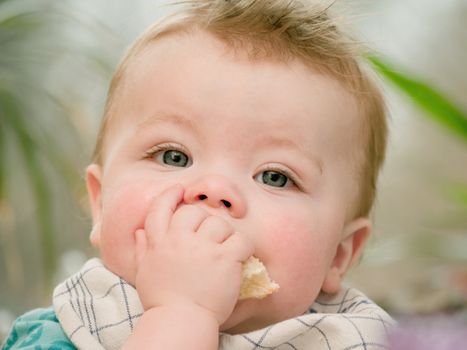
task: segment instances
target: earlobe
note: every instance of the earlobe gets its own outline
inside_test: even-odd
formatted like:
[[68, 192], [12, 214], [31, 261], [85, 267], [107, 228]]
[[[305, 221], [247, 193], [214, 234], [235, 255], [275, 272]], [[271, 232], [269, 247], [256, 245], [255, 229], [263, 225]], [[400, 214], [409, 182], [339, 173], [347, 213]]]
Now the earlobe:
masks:
[[89, 238], [91, 243], [93, 247], [98, 248], [99, 248], [100, 244], [101, 222], [96, 222], [98, 223], [94, 223]]
[[86, 181], [88, 196], [91, 208], [91, 212], [94, 224], [100, 220], [101, 210], [101, 169], [99, 165], [95, 164], [92, 164], [87, 167], [86, 172]]
[[326, 275], [321, 288], [323, 292], [332, 294], [338, 292], [341, 286], [342, 281], [345, 275], [350, 268], [360, 257], [363, 251], [363, 249], [371, 231], [371, 224], [368, 218], [361, 217], [350, 222], [344, 227], [342, 239], [337, 247], [335, 255], [331, 265]]
[[92, 164], [87, 167], [86, 172], [86, 182], [89, 200], [91, 208], [91, 212], [93, 221], [93, 227], [91, 231], [90, 238], [91, 244], [98, 248], [100, 240], [101, 220], [102, 205], [101, 198], [101, 167], [96, 164]]

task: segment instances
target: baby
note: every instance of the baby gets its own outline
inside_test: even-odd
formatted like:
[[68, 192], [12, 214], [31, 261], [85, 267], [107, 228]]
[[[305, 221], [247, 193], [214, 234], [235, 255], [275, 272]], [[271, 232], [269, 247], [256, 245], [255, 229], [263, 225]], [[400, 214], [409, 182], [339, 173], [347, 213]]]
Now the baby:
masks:
[[[185, 2], [176, 14], [150, 28], [130, 49], [113, 76], [93, 162], [85, 171], [94, 224], [89, 238], [102, 257], [88, 261], [81, 271], [58, 286], [54, 291], [53, 308], [36, 310], [17, 319], [4, 349], [23, 349], [22, 345], [82, 349], [304, 349], [385, 348], [386, 328], [392, 324], [391, 318], [361, 293], [343, 285], [343, 277], [361, 255], [371, 230], [370, 215], [378, 173], [384, 158], [387, 133], [384, 104], [380, 93], [359, 63], [355, 44], [339, 30], [325, 7], [303, 1], [195, 0]], [[239, 300], [242, 265], [251, 255], [260, 259], [280, 289], [264, 298]]]

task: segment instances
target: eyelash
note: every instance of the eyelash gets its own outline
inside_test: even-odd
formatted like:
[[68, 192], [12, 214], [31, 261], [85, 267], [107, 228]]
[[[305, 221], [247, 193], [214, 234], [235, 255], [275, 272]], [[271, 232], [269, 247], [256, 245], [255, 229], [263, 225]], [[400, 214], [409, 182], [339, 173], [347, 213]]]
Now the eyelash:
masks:
[[175, 144], [161, 144], [155, 146], [148, 150], [144, 152], [144, 158], [149, 158], [154, 157], [155, 154], [166, 151], [173, 150], [184, 153], [185, 154], [189, 157], [187, 150], [182, 147]]
[[[146, 159], [152, 158], [158, 153], [171, 150], [182, 152], [188, 156], [189, 156], [187, 151], [184, 147], [174, 144], [166, 143], [168, 144], [163, 144], [157, 145], [146, 151], [145, 150], [144, 157]], [[301, 189], [301, 185], [294, 174], [286, 169], [276, 166], [271, 166], [262, 170], [262, 172], [268, 171], [272, 171], [277, 172], [287, 177], [291, 181], [293, 186], [295, 186], [299, 189]]]
[[293, 174], [289, 171], [280, 167], [274, 166], [270, 166], [272, 167], [267, 167], [267, 168], [262, 170], [262, 172], [269, 171], [271, 171], [279, 173], [285, 176], [291, 181], [293, 186], [295, 186], [300, 189], [301, 189], [301, 187], [295, 175]]

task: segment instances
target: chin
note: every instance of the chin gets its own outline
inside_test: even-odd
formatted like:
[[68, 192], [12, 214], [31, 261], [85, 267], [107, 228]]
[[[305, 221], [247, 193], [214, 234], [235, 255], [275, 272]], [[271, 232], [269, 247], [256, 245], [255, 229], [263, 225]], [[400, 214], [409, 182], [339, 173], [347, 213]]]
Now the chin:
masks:
[[220, 327], [220, 331], [231, 335], [251, 332], [265, 327], [270, 324], [258, 318], [255, 314], [257, 311], [256, 303], [261, 301], [251, 299], [238, 302], [234, 310], [230, 316]]
[[250, 303], [247, 299], [243, 301], [239, 301], [236, 305], [232, 313], [229, 317], [220, 327], [220, 331], [229, 334], [237, 334], [242, 332], [236, 330], [244, 324], [247, 323], [250, 316], [247, 313], [248, 308], [244, 307]]

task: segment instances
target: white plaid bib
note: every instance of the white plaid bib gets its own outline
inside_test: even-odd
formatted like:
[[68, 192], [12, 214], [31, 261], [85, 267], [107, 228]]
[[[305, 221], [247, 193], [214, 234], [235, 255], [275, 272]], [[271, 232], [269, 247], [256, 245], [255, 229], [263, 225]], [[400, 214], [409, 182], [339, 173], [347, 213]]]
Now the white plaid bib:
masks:
[[[369, 350], [386, 348], [388, 330], [395, 323], [389, 315], [360, 292], [352, 288], [344, 288], [336, 296], [321, 295], [304, 315], [275, 324], [263, 329], [244, 334], [234, 335], [220, 333], [219, 350], [244, 350], [263, 349], [292, 350], [296, 349], [331, 350], [358, 349]], [[120, 349], [131, 333], [143, 311], [136, 289], [105, 268], [101, 260], [94, 258], [85, 263], [82, 269], [56, 287], [53, 297], [53, 304], [58, 319], [66, 334], [77, 348], [84, 350]]]

